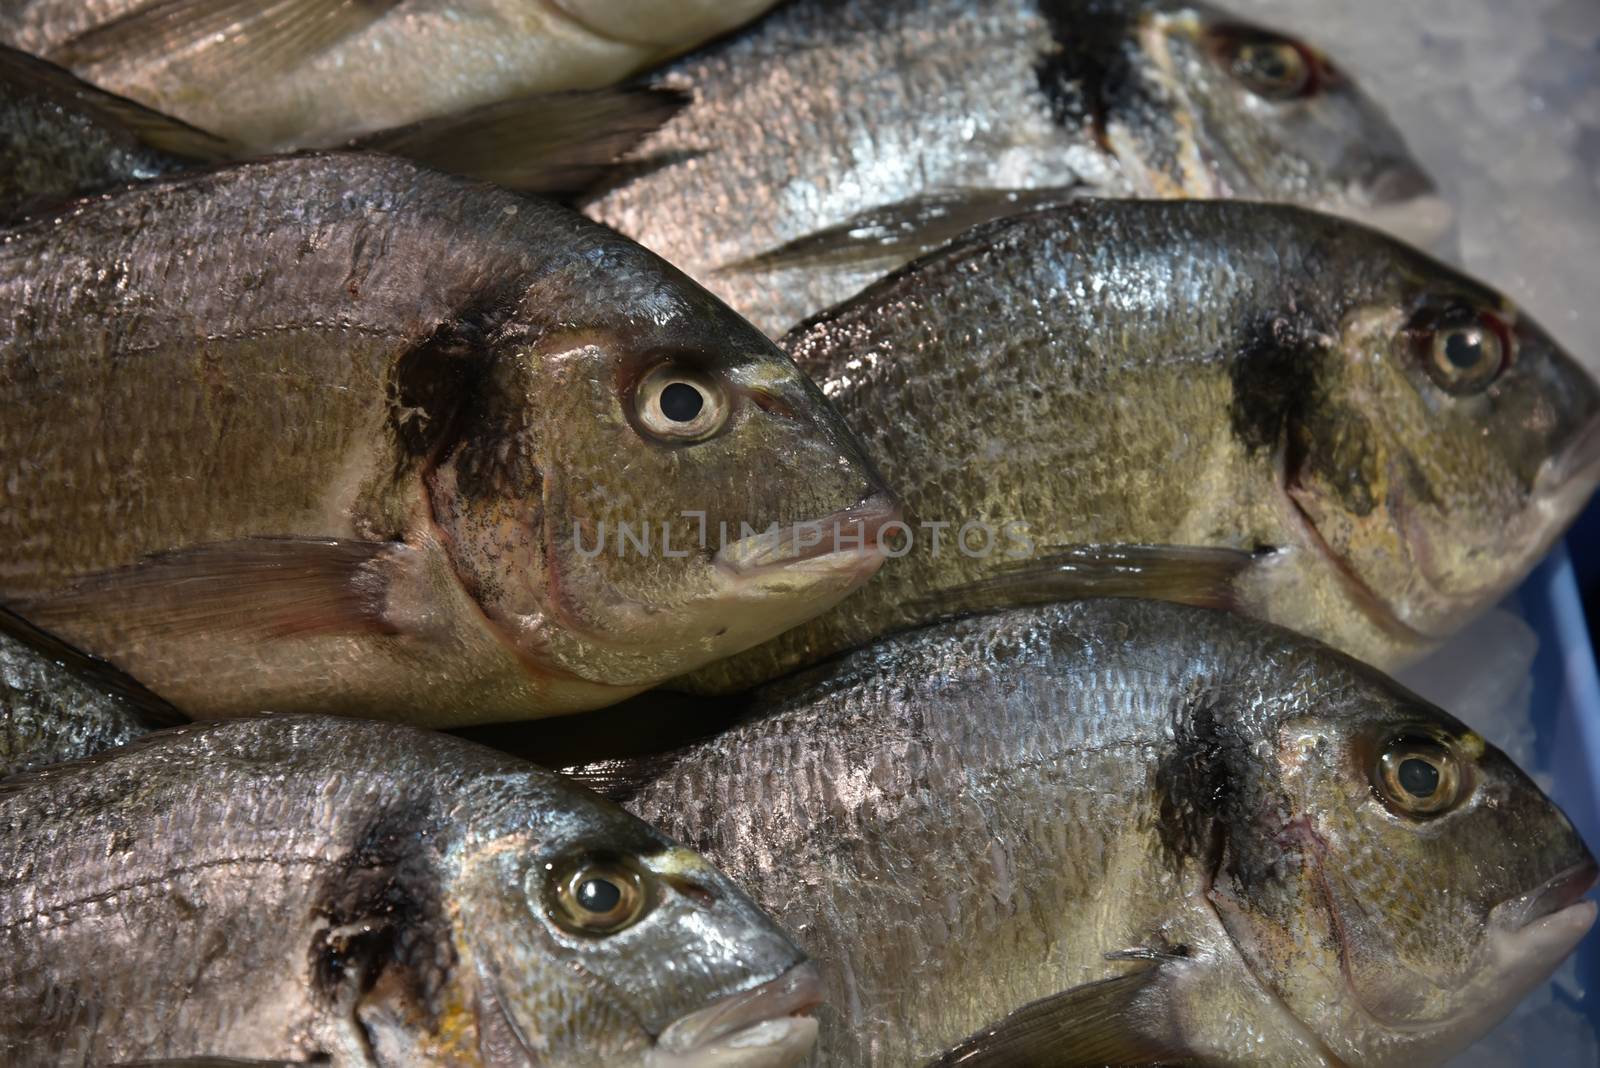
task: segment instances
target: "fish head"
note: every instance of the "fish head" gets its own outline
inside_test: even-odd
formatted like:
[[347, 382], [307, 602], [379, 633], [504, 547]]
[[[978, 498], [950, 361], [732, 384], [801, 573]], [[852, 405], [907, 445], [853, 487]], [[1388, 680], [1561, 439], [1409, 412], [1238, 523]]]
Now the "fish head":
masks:
[[457, 850], [447, 901], [452, 901], [456, 966], [466, 977], [455, 985], [458, 1023], [437, 1028], [438, 1033], [468, 1035], [485, 1068], [531, 1068], [537, 1066], [664, 1068], [787, 1068], [808, 1056], [816, 1036], [820, 983], [815, 968], [772, 920], [701, 856], [668, 840], [614, 805], [560, 780], [545, 789], [554, 805], [515, 805], [473, 814], [475, 826]]
[[1286, 1008], [1344, 1063], [1368, 1065], [1436, 1064], [1481, 1036], [1559, 965], [1591, 928], [1597, 907], [1584, 899], [1600, 869], [1567, 818], [1512, 761], [1462, 724], [1366, 667], [1341, 657], [1360, 679], [1319, 688], [1262, 735], [1256, 781], [1236, 790], [1249, 804], [1234, 811], [1212, 893], [1222, 920], [1249, 963]]
[[1307, 313], [1321, 323], [1291, 330], [1306, 345], [1307, 380], [1290, 390], [1283, 478], [1286, 495], [1313, 550], [1329, 554], [1349, 586], [1387, 628], [1426, 645], [1452, 632], [1461, 622], [1493, 603], [1526, 574], [1583, 507], [1600, 481], [1600, 385], [1541, 328], [1501, 295], [1395, 241], [1359, 227], [1345, 227], [1309, 261], [1307, 276], [1337, 295]]
[[463, 583], [512, 646], [541, 664], [588, 681], [639, 688], [758, 643], [824, 610], [869, 578], [885, 559], [877, 535], [898, 508], [857, 440], [818, 389], [770, 340], [666, 264], [616, 237], [611, 257], [648, 257], [649, 263], [609, 266], [610, 284], [595, 286], [592, 272], [546, 281], [530, 293], [495, 347], [478, 407], [469, 410], [455, 449], [430, 474], [434, 518]]
[[1453, 213], [1380, 106], [1321, 50], [1292, 36], [1239, 21], [1202, 4], [1153, 3], [1138, 30], [1142, 60], [1136, 67], [1151, 84], [1143, 94], [1128, 94], [1131, 99], [1164, 100], [1166, 105], [1145, 106], [1130, 120], [1129, 129], [1164, 130], [1150, 139], [1140, 167], [1174, 175], [1183, 195], [1291, 202], [1356, 217], [1426, 246], [1439, 241], [1448, 230]]

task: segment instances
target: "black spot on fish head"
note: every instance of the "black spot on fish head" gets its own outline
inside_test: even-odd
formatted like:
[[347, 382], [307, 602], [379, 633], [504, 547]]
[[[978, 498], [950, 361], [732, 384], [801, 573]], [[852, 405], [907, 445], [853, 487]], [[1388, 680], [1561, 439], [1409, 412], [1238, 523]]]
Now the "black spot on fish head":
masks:
[[1137, 24], [1126, 3], [1103, 0], [1043, 0], [1038, 8], [1050, 27], [1054, 47], [1039, 58], [1035, 68], [1039, 88], [1045, 97], [1055, 123], [1072, 130], [1089, 127], [1103, 147], [1107, 143], [1109, 122], [1117, 107], [1128, 98], [1134, 87], [1131, 53], [1136, 46], [1134, 36]]
[[1301, 326], [1285, 315], [1262, 318], [1247, 325], [1233, 343], [1233, 352], [1225, 355], [1232, 385], [1230, 420], [1235, 437], [1252, 453], [1284, 446], [1289, 429], [1314, 402], [1318, 388], [1316, 361]]
[[494, 335], [513, 308], [509, 301], [492, 297], [440, 324], [393, 363], [387, 380], [388, 426], [397, 444], [397, 463], [403, 467], [417, 461], [431, 462], [457, 438], [473, 413], [484, 404], [488, 373], [492, 364]]
[[325, 1004], [347, 1011], [355, 1010], [382, 982], [386, 999], [404, 998], [409, 1010], [432, 1022], [442, 1012], [441, 997], [457, 962], [433, 840], [441, 832], [428, 800], [416, 799], [380, 814], [355, 836], [337, 867], [325, 877], [314, 898], [317, 933], [308, 952], [312, 989]]

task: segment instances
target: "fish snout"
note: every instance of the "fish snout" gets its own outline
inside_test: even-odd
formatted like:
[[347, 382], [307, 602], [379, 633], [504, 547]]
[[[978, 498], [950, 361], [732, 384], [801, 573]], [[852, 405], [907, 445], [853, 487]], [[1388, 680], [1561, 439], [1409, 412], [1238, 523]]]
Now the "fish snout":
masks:
[[822, 982], [815, 965], [803, 961], [776, 978], [745, 991], [729, 995], [672, 1023], [658, 1038], [647, 1062], [649, 1068], [786, 1068], [809, 1056], [817, 1035], [817, 1020], [809, 1014], [822, 1003]]
[[1536, 479], [1535, 490], [1537, 497], [1548, 498], [1577, 493], [1586, 498], [1600, 479], [1600, 412], [1596, 412], [1579, 430], [1561, 451], [1547, 458], [1541, 466]]
[[821, 517], [743, 538], [718, 552], [718, 562], [740, 575], [818, 563], [847, 565], [856, 561], [875, 569], [884, 557], [883, 536], [901, 517], [901, 504], [892, 493], [875, 485], [868, 485], [868, 495], [855, 504]]
[[1437, 248], [1451, 232], [1455, 217], [1453, 206], [1440, 193], [1434, 180], [1416, 163], [1404, 159], [1394, 161], [1365, 186], [1357, 203], [1342, 213], [1356, 221], [1394, 235], [1421, 248]]

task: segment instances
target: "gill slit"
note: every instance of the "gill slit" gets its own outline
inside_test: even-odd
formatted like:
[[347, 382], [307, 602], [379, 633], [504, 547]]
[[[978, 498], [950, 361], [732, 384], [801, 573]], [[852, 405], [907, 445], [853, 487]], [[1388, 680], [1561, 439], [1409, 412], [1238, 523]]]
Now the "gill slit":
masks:
[[[430, 458], [416, 477], [428, 531], [432, 534], [444, 556], [444, 561], [475, 618], [500, 648], [504, 651], [531, 676], [555, 681], [586, 682], [590, 681], [535, 658], [518, 647], [461, 580], [455, 561], [458, 544], [440, 522], [434, 505], [430, 479], [437, 469], [438, 455]], [[426, 561], [427, 554], [424, 548], [414, 545], [407, 538], [406, 545], [419, 551], [419, 555]]]
[[1287, 442], [1280, 441], [1275, 462], [1279, 495], [1286, 505], [1291, 524], [1300, 531], [1311, 547], [1332, 569], [1334, 574], [1358, 608], [1377, 626], [1393, 638], [1420, 645], [1433, 645], [1436, 640], [1404, 622], [1356, 572], [1346, 560], [1335, 552], [1323, 536], [1314, 521], [1291, 492]]
[[[1276, 1008], [1326, 1061], [1330, 1068], [1352, 1068], [1349, 1064], [1336, 1054], [1321, 1036], [1314, 1031], [1297, 1015], [1283, 998], [1258, 971], [1254, 960], [1233, 937], [1216, 903], [1214, 895], [1222, 894], [1215, 887], [1215, 879], [1227, 854], [1227, 836], [1219, 821], [1216, 825], [1216, 843], [1213, 854], [1213, 862], [1205, 877], [1199, 899], [1238, 958], [1264, 1000]], [[1341, 942], [1341, 967], [1343, 958], [1343, 950]]]

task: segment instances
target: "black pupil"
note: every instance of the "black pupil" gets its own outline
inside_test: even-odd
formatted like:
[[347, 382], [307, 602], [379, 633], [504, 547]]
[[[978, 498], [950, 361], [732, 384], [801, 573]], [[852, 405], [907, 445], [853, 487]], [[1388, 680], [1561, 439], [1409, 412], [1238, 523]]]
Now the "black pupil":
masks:
[[1290, 45], [1278, 45], [1262, 44], [1247, 47], [1243, 56], [1245, 71], [1258, 80], [1275, 87], [1288, 87], [1294, 82], [1296, 75], [1294, 60], [1297, 56]]
[[1416, 758], [1409, 758], [1401, 763], [1398, 776], [1401, 787], [1414, 798], [1431, 798], [1438, 789], [1440, 777], [1438, 769], [1427, 761]]
[[581, 907], [590, 912], [601, 914], [609, 913], [618, 907], [622, 899], [622, 890], [614, 883], [604, 878], [591, 878], [583, 882], [578, 888], [577, 899]]
[[1445, 341], [1445, 356], [1456, 369], [1470, 370], [1479, 366], [1485, 358], [1484, 338], [1481, 332], [1475, 329], [1459, 329], [1448, 334]]
[[692, 422], [700, 413], [704, 404], [704, 400], [699, 390], [688, 384], [680, 382], [674, 382], [665, 387], [660, 396], [660, 406], [663, 413], [668, 419], [677, 422]]

